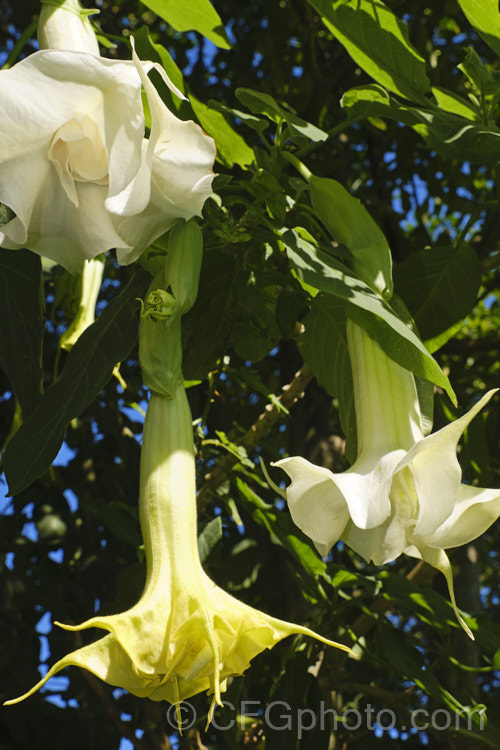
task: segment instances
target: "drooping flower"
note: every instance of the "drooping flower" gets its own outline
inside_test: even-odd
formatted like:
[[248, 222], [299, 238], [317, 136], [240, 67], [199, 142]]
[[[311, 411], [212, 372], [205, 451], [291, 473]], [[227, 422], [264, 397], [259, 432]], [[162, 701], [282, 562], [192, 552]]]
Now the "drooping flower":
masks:
[[490, 390], [463, 416], [425, 438], [414, 376], [389, 358], [364, 330], [347, 320], [347, 338], [352, 370], [358, 443], [358, 458], [349, 470], [336, 474], [301, 457], [285, 458], [273, 464], [285, 470], [292, 481], [285, 491], [292, 518], [298, 527], [313, 540], [320, 554], [326, 555], [339, 538], [367, 560], [382, 565], [394, 560], [402, 553], [424, 560], [444, 574], [449, 588], [451, 601], [458, 619], [468, 634], [472, 634], [458, 612], [454, 598], [452, 571], [446, 549], [466, 544], [481, 535], [500, 515], [500, 490], [469, 486], [461, 482], [462, 474], [456, 455], [457, 445], [466, 427], [497, 391]]
[[140, 517], [147, 562], [147, 576], [144, 591], [138, 603], [125, 613], [109, 616], [96, 616], [78, 626], [60, 625], [69, 631], [97, 627], [110, 632], [102, 638], [69, 654], [57, 662], [31, 690], [7, 704], [19, 702], [34, 693], [51, 677], [67, 666], [74, 665], [87, 669], [109, 684], [123, 688], [138, 696], [177, 703], [202, 691], [213, 694], [211, 712], [220, 699], [227, 677], [242, 674], [256, 655], [292, 633], [308, 635], [332, 646], [340, 645], [318, 635], [307, 628], [272, 617], [242, 603], [216, 586], [204, 572], [200, 562], [197, 544], [195, 469], [191, 416], [184, 388], [180, 384], [173, 398], [152, 393], [145, 422], [141, 458]]
[[[77, 26], [87, 20], [71, 10], [76, 0], [65, 0], [64, 7], [51, 8], [50, 4], [42, 10], [45, 26], [39, 31], [43, 44], [65, 45], [66, 20], [71, 20], [68, 44], [74, 44], [76, 49], [47, 49], [34, 53], [0, 74], [0, 202], [10, 210], [10, 219], [0, 227], [0, 247], [15, 249], [24, 247], [53, 260], [73, 272], [80, 272], [83, 262], [115, 247], [120, 264], [132, 263], [159, 236], [169, 229], [178, 218], [188, 219], [201, 213], [202, 206], [211, 192], [216, 144], [193, 121], [181, 121], [166, 107], [147, 74], [155, 67], [174, 95], [184, 98], [160, 66], [151, 62], [141, 62], [133, 49], [131, 61], [109, 60], [96, 55], [88, 27], [79, 35]], [[141, 90], [146, 94], [151, 120], [150, 132], [147, 138]]]
[[80, 287], [78, 305], [75, 315], [71, 323], [61, 336], [59, 340], [59, 347], [68, 351], [72, 348], [81, 335], [95, 320], [95, 308], [99, 292], [101, 287], [104, 268], [104, 261], [98, 257], [89, 261], [85, 261], [83, 266], [80, 283]]

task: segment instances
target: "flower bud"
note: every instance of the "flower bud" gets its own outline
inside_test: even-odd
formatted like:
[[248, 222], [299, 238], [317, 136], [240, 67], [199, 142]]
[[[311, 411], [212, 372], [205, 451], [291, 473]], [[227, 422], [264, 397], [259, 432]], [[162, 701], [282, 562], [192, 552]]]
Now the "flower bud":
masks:
[[37, 32], [40, 49], [56, 49], [90, 53], [99, 57], [99, 48], [96, 36], [87, 16], [99, 12], [96, 10], [90, 11], [83, 9], [78, 0], [43, 0], [39, 19]]

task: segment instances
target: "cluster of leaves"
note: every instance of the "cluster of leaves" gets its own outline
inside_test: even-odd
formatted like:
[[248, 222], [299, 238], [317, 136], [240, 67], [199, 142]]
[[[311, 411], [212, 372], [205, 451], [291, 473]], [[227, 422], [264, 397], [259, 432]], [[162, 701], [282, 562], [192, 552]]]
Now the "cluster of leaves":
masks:
[[[203, 735], [206, 698], [196, 698], [198, 722], [180, 738], [168, 722], [164, 708], [108, 687], [75, 669], [50, 683], [43, 694], [1, 713], [0, 749], [45, 747], [49, 736], [54, 747], [118, 748], [122, 737], [137, 748], [196, 747], [201, 735], [207, 747], [325, 748], [366, 746], [370, 741], [381, 747], [499, 747], [495, 717], [498, 713], [498, 534], [493, 531], [454, 557], [458, 601], [472, 616], [475, 644], [466, 641], [437, 578], [403, 558], [386, 570], [373, 569], [341, 545], [323, 562], [265, 482], [257, 463], [291, 453], [341, 471], [356, 452], [350, 366], [345, 343], [346, 315], [365, 327], [393, 358], [420, 375], [423, 412], [432, 417], [430, 382], [436, 384], [436, 425], [456, 416], [445, 390], [466, 410], [478, 392], [498, 384], [498, 207], [496, 196], [499, 18], [496, 3], [449, 0], [429, 8], [425, 0], [324, 0], [238, 3], [220, 0], [215, 17], [200, 0], [189, 18], [180, 2], [118, 0], [100, 4], [101, 41], [114, 42], [107, 54], [128, 57], [127, 36], [133, 31], [141, 58], [159, 61], [190, 101], [180, 103], [161, 88], [162, 97], [184, 118], [195, 118], [218, 142], [216, 199], [207, 202], [203, 218], [205, 252], [197, 303], [184, 320], [184, 370], [197, 431], [199, 486], [207, 501], [200, 511], [200, 548], [206, 569], [218, 584], [251, 604], [282, 618], [304, 622], [327, 636], [355, 644], [353, 659], [297, 639], [258, 657], [245, 677], [232, 682], [224, 699], [236, 707], [285, 701], [292, 724], [242, 716], [239, 708], [218, 713], [218, 724]], [[57, 339], [70, 318], [67, 274], [47, 269], [30, 253], [2, 251], [0, 262], [1, 379], [3, 463], [13, 498], [3, 501], [0, 527], [1, 593], [0, 639], [1, 695], [9, 699], [34, 683], [35, 664], [51, 662], [73, 647], [68, 635], [51, 629], [50, 619], [79, 623], [95, 611], [119, 611], [135, 601], [144, 577], [137, 520], [139, 442], [145, 399], [137, 359], [138, 298], [147, 289], [149, 274], [107, 262], [98, 319], [65, 359], [58, 360]], [[486, 487], [499, 484], [499, 426], [494, 406], [468, 430], [460, 457], [467, 480]], [[281, 406], [272, 430], [246, 451], [245, 436], [306, 361], [317, 377], [291, 412]], [[398, 721], [393, 729], [328, 722], [302, 733], [295, 722], [300, 710], [368, 710], [392, 709]], [[410, 730], [412, 711], [456, 710], [457, 719], [445, 729]], [[13, 50], [37, 7], [11, 5], [5, 50]], [[214, 489], [206, 478], [228, 454], [237, 461]], [[111, 373], [118, 361], [126, 391]], [[150, 255], [163, 252], [161, 240]]]

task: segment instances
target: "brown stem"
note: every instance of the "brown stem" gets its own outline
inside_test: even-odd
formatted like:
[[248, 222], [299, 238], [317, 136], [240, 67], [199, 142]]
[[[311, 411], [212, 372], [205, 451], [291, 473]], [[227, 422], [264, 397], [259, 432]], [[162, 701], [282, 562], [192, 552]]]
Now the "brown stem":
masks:
[[[255, 422], [238, 442], [248, 452], [255, 448], [265, 434], [269, 432], [282, 415], [281, 406], [288, 410], [303, 394], [305, 389], [314, 376], [312, 369], [306, 363], [295, 375], [290, 384], [284, 386], [278, 399], [280, 406], [271, 403], [266, 406], [264, 411]], [[238, 463], [239, 458], [231, 454], [226, 454], [218, 463], [214, 470], [206, 475], [202, 486], [198, 494], [197, 500], [199, 510], [203, 509], [219, 486], [225, 481], [232, 468]]]

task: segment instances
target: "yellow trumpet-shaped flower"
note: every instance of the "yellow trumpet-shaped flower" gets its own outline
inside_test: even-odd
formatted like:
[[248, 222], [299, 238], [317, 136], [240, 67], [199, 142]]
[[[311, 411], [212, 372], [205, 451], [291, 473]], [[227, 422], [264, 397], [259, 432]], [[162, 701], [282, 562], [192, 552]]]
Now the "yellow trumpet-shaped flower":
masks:
[[240, 602], [215, 585], [203, 571], [198, 552], [196, 526], [195, 467], [191, 416], [184, 388], [180, 385], [172, 398], [153, 393], [146, 416], [141, 459], [140, 516], [147, 561], [147, 577], [144, 591], [138, 603], [126, 612], [110, 616], [96, 616], [77, 626], [60, 625], [67, 630], [80, 630], [97, 626], [109, 632], [101, 639], [69, 654], [57, 662], [30, 691], [7, 704], [16, 703], [33, 694], [51, 677], [67, 666], [76, 665], [85, 668], [109, 684], [123, 688], [138, 696], [177, 703], [202, 691], [213, 694], [210, 717], [229, 676], [242, 674], [256, 655], [290, 634], [307, 634], [326, 644], [347, 649], [316, 634], [307, 628], [274, 618]]
[[299, 528], [313, 540], [319, 552], [324, 556], [339, 539], [343, 541], [368, 561], [381, 565], [394, 560], [402, 553], [424, 560], [444, 574], [448, 584], [451, 601], [458, 619], [468, 634], [473, 636], [458, 612], [455, 602], [451, 567], [445, 549], [465, 544], [481, 535], [500, 515], [500, 490], [469, 486], [461, 482], [461, 470], [456, 455], [457, 444], [468, 424], [497, 391], [490, 390], [463, 416], [433, 434], [424, 436], [420, 407], [413, 375], [389, 358], [366, 332], [348, 320], [347, 339], [352, 371], [359, 454], [352, 467], [343, 473], [334, 473], [301, 457], [285, 458], [273, 464], [285, 470], [292, 480], [285, 492], [292, 518]]

